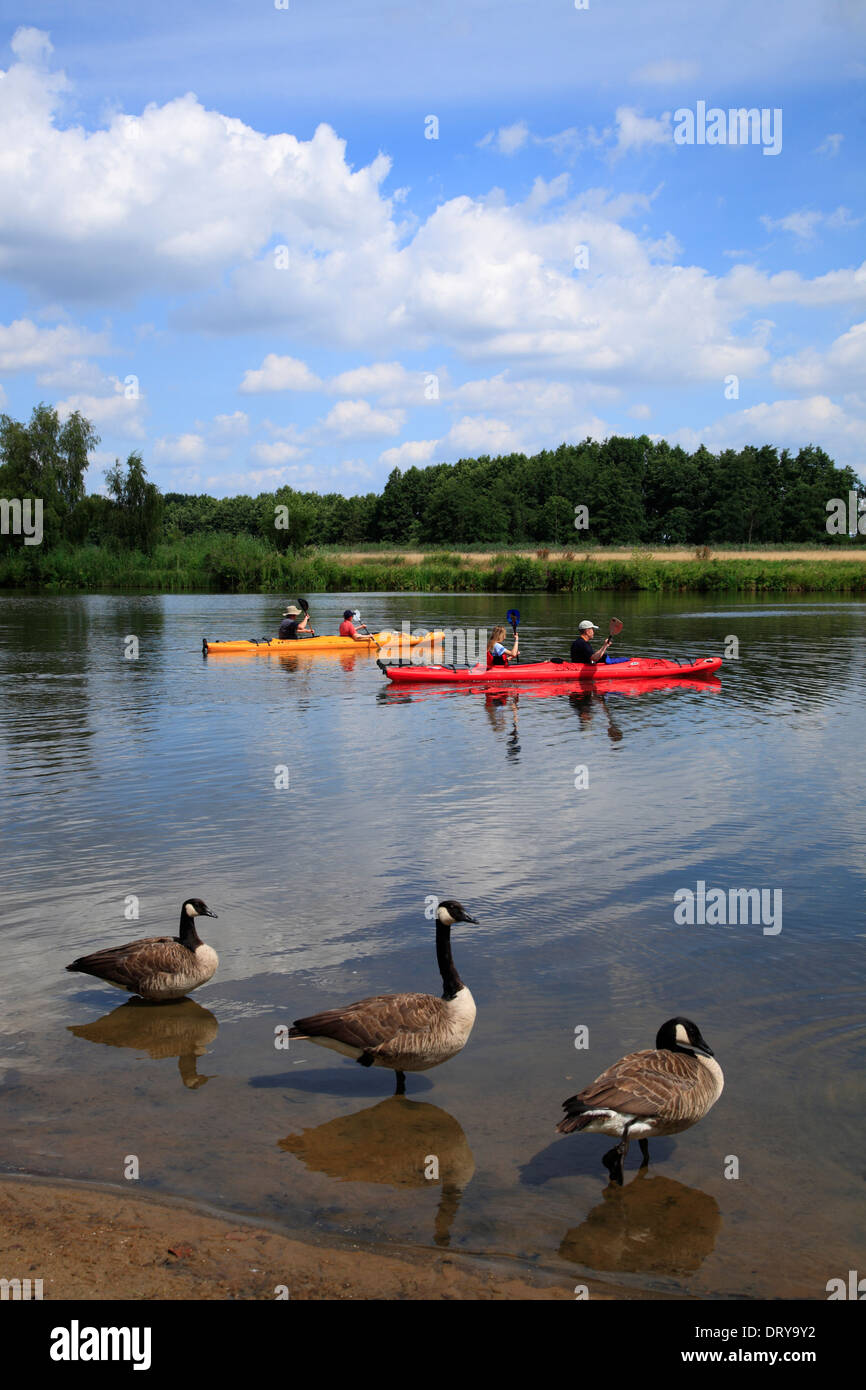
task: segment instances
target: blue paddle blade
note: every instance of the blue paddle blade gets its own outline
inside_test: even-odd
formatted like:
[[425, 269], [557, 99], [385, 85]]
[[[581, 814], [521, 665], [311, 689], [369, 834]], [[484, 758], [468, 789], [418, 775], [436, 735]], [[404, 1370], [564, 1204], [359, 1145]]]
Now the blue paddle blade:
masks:
[[513, 609], [508, 611], [506, 618], [507, 621], [515, 630], [520, 623], [520, 614], [519, 610]]

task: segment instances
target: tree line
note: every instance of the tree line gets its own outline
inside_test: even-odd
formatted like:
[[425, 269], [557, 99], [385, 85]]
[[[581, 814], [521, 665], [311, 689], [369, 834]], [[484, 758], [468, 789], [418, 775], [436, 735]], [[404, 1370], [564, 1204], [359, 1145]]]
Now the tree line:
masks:
[[[105, 493], [85, 494], [87, 455], [100, 442], [91, 424], [76, 411], [62, 423], [53, 408], [39, 404], [26, 425], [0, 414], [0, 498], [43, 498], [45, 544], [65, 542], [114, 546], [150, 552], [160, 542], [211, 534], [259, 536], [279, 550], [298, 552], [311, 545], [357, 546], [372, 543], [419, 546], [546, 544], [575, 550], [594, 545], [747, 545], [781, 543], [846, 543], [847, 535], [831, 536], [826, 529], [828, 500], [866, 491], [852, 468], [838, 468], [822, 448], [810, 444], [794, 453], [765, 445], [713, 453], [702, 446], [693, 452], [644, 435], [568, 444], [533, 455], [487, 456], [391, 472], [382, 492], [351, 497], [283, 489], [222, 499], [159, 490], [149, 478], [139, 452], [106, 471]], [[0, 546], [15, 539], [0, 536]]]

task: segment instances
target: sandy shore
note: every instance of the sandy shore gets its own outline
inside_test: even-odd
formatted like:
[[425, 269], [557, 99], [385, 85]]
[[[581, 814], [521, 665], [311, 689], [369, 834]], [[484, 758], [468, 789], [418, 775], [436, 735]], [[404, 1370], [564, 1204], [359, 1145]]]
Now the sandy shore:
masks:
[[[277, 1286], [286, 1286], [290, 1299], [339, 1300], [506, 1300], [573, 1299], [575, 1279], [530, 1278], [504, 1261], [493, 1264], [446, 1252], [395, 1250], [392, 1254], [360, 1247], [321, 1246], [294, 1239], [278, 1231], [202, 1211], [180, 1201], [159, 1200], [124, 1190], [5, 1177], [0, 1178], [0, 1278], [43, 1279], [43, 1299], [102, 1300], [273, 1300]], [[611, 1297], [612, 1289], [598, 1287], [590, 1295]]]

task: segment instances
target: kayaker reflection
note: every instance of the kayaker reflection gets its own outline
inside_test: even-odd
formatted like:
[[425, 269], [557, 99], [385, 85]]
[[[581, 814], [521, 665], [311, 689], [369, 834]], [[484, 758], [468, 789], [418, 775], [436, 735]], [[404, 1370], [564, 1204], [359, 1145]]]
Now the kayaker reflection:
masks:
[[607, 721], [607, 731], [609, 738], [613, 741], [620, 741], [623, 737], [622, 731], [616, 723], [611, 714], [604, 695], [600, 692], [591, 689], [583, 691], [574, 691], [569, 694], [568, 699], [581, 721], [582, 725], [590, 725], [595, 708], [600, 705], [604, 711]]
[[[339, 628], [339, 636], [348, 637], [360, 642], [367, 643], [369, 632], [367, 625], [361, 621], [361, 614], [356, 610], [344, 610], [343, 619]], [[363, 633], [359, 633], [359, 629], [363, 629]]]
[[505, 626], [499, 625], [492, 629], [487, 649], [487, 657], [486, 661], [487, 669], [497, 666], [502, 666], [506, 667], [510, 664], [510, 660], [518, 658], [519, 644], [518, 632], [514, 632], [514, 643], [510, 653], [506, 648], [503, 641], [507, 634]]
[[599, 625], [589, 620], [584, 620], [579, 623], [579, 635], [573, 642], [571, 646], [571, 659], [573, 663], [595, 664], [604, 659], [611, 644], [611, 638], [606, 638], [596, 653], [591, 644]]
[[518, 761], [521, 748], [518, 727], [518, 692], [505, 691], [499, 692], [486, 691], [485, 696], [485, 708], [492, 727], [496, 733], [502, 733], [504, 729], [504, 717], [506, 709], [510, 709], [512, 716], [512, 726], [506, 741], [506, 757]]
[[297, 640], [300, 632], [306, 631], [309, 623], [309, 613], [303, 614], [303, 621], [298, 621], [301, 617], [301, 609], [293, 605], [289, 605], [284, 611], [278, 634], [280, 640]]

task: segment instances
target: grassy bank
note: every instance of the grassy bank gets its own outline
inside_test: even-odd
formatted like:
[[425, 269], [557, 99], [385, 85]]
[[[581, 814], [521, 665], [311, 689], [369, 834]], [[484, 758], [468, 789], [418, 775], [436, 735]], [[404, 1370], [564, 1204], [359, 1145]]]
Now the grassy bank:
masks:
[[344, 556], [319, 550], [300, 556], [282, 555], [257, 538], [210, 535], [162, 544], [150, 555], [95, 546], [23, 547], [0, 552], [0, 588], [42, 589], [50, 592], [142, 590], [169, 592], [217, 591], [222, 592], [552, 592], [627, 591], [789, 593], [866, 593], [866, 566], [860, 558], [835, 558], [824, 549], [812, 557], [770, 558], [757, 552], [668, 559], [640, 550], [614, 557], [599, 549], [570, 559], [540, 551], [534, 557], [517, 552], [476, 555], [434, 552], [421, 556], [392, 553]]

